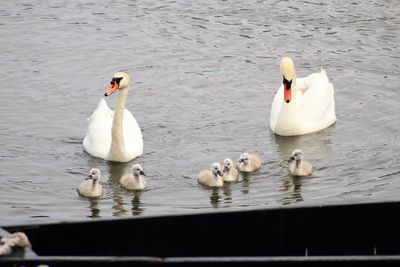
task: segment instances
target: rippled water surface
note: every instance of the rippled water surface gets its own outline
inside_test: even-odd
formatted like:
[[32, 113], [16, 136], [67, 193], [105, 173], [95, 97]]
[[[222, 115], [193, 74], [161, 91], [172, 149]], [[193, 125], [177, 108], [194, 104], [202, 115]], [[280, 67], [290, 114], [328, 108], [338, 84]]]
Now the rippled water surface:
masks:
[[[297, 205], [400, 200], [400, 129], [399, 125], [400, 109], [400, 1], [394, 1], [188, 1], [40, 1], [3, 1], [0, 5], [0, 71], [1, 75], [0, 122], [0, 225], [40, 222], [185, 213]], [[84, 152], [81, 144], [87, 128], [87, 119], [102, 97], [114, 71], [125, 69], [134, 81], [126, 106], [134, 115], [142, 128], [146, 153], [134, 161], [141, 163], [148, 176], [149, 188], [140, 194], [122, 190], [118, 185], [119, 176], [129, 170], [130, 164], [116, 164], [93, 158]], [[269, 131], [269, 116], [272, 99], [280, 84], [279, 61], [286, 54], [295, 60], [298, 76], [302, 77], [325, 67], [335, 89], [337, 124], [316, 134], [292, 138], [275, 136]], [[196, 174], [214, 161], [222, 161], [226, 156], [236, 160], [243, 150], [261, 155], [263, 162], [261, 171], [242, 178], [240, 182], [215, 190], [203, 188], [196, 183]], [[105, 194], [101, 199], [91, 201], [77, 197], [76, 187], [93, 166], [102, 170]], [[295, 147], [303, 148], [306, 158], [315, 165], [315, 174], [310, 178], [292, 179], [287, 174], [287, 157]], [[113, 108], [116, 98], [112, 96], [106, 100]]]

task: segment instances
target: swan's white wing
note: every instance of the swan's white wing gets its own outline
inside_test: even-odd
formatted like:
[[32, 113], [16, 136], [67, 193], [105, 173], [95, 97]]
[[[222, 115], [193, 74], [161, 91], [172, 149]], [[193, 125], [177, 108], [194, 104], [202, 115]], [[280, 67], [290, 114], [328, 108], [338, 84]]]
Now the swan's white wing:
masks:
[[309, 84], [307, 82], [307, 78], [296, 78], [296, 86], [297, 90], [298, 90], [304, 94], [309, 88]]
[[[332, 101], [334, 105], [333, 92], [333, 86], [329, 81], [324, 70], [319, 73], [315, 73], [310, 75], [304, 79], [306, 84], [308, 88], [305, 92], [302, 98], [302, 116], [308, 121], [323, 124], [326, 118], [327, 114], [332, 112]], [[333, 105], [333, 113], [334, 111], [334, 107]]]
[[127, 152], [130, 157], [134, 158], [143, 154], [143, 142], [141, 130], [136, 120], [131, 113], [131, 112], [125, 109], [124, 112], [123, 119], [124, 117], [123, 128], [124, 141], [125, 147]]
[[275, 128], [281, 109], [283, 101], [284, 96], [283, 93], [283, 89], [284, 91], [283, 85], [281, 85], [276, 94], [274, 98], [271, 106], [270, 119], [270, 126], [271, 130], [275, 132]]
[[96, 108], [90, 118], [88, 118], [88, 128], [87, 133], [84, 139], [83, 144], [84, 149], [91, 155], [99, 158], [106, 159], [110, 148], [111, 142], [111, 132], [112, 124], [114, 113], [108, 106], [104, 99], [101, 99], [98, 104]]

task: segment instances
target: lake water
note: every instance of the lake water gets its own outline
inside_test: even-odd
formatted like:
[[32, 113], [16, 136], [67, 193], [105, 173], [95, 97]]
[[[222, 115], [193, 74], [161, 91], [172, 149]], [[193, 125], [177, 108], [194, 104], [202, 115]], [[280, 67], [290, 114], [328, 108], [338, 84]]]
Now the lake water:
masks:
[[[0, 225], [187, 213], [242, 209], [357, 202], [400, 200], [400, 93], [400, 1], [394, 1], [161, 1], [3, 1], [0, 5], [0, 71], [2, 78], [0, 105]], [[148, 178], [149, 188], [140, 194], [122, 190], [118, 184], [119, 177], [130, 168], [131, 163], [116, 164], [93, 158], [83, 151], [81, 144], [87, 128], [87, 120], [102, 97], [114, 72], [123, 69], [129, 73], [133, 82], [126, 106], [134, 115], [143, 131], [145, 155], [133, 161], [141, 163]], [[337, 124], [318, 133], [297, 137], [276, 137], [269, 129], [270, 106], [281, 81], [278, 62], [286, 54], [295, 60], [298, 78], [325, 67], [335, 89]], [[242, 178], [240, 182], [215, 190], [203, 188], [196, 183], [196, 173], [229, 156], [236, 161], [243, 151], [259, 154], [263, 162], [262, 170]], [[75, 190], [93, 166], [99, 168], [103, 175], [104, 196], [96, 200], [79, 198]], [[291, 151], [297, 147], [303, 149], [306, 159], [313, 163], [315, 170], [313, 177], [292, 179], [287, 173], [287, 160]], [[114, 95], [106, 99], [110, 106], [114, 107], [116, 99]]]

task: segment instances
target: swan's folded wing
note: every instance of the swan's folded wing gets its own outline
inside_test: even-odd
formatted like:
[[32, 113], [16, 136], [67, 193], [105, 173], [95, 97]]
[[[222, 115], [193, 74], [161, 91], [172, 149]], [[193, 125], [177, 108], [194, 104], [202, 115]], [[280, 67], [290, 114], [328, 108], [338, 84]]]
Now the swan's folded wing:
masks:
[[113, 117], [114, 113], [107, 105], [104, 99], [101, 99], [95, 110], [88, 120], [88, 126], [87, 133], [84, 139], [83, 144], [84, 149], [92, 156], [101, 158], [105, 159], [108, 154], [110, 148], [111, 142], [111, 130]]
[[282, 84], [276, 93], [276, 94], [271, 105], [270, 118], [270, 126], [271, 130], [275, 131], [275, 127], [280, 113], [283, 101], [283, 86]]
[[327, 75], [323, 76], [319, 73], [315, 73], [305, 78], [309, 88], [305, 93], [302, 98], [303, 110], [303, 115], [310, 121], [320, 122], [325, 118], [327, 113], [331, 107], [333, 98], [332, 93], [333, 88], [326, 76]]
[[304, 78], [297, 78], [296, 81], [296, 88], [301, 92], [304, 94], [309, 88], [309, 86], [307, 80], [308, 77]]
[[[304, 94], [310, 89], [314, 87], [316, 82], [321, 81], [323, 82], [328, 81], [326, 75], [325, 71], [322, 68], [321, 73], [313, 73], [303, 78], [297, 78], [296, 81], [296, 85], [298, 90]], [[324, 74], [325, 76], [323, 77], [322, 75]]]
[[132, 157], [136, 157], [142, 155], [143, 153], [143, 142], [142, 133], [140, 128], [136, 120], [131, 113], [126, 108], [124, 111], [123, 133], [124, 137], [124, 142], [127, 153]]

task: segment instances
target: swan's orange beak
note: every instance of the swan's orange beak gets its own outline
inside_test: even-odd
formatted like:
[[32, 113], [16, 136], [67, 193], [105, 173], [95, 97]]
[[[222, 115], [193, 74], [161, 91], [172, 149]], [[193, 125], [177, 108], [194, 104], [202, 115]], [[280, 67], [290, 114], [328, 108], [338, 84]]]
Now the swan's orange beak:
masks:
[[288, 85], [284, 85], [284, 100], [287, 104], [288, 103], [291, 101], [291, 89], [286, 86]]
[[290, 103], [291, 99], [291, 87], [292, 81], [293, 80], [289, 81], [284, 77], [283, 76], [284, 93], [284, 100], [286, 103]]
[[115, 82], [111, 84], [108, 88], [105, 94], [105, 96], [108, 96], [112, 94], [117, 90], [119, 86], [117, 82]]

